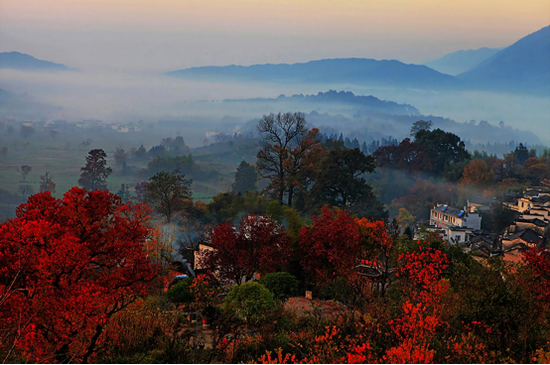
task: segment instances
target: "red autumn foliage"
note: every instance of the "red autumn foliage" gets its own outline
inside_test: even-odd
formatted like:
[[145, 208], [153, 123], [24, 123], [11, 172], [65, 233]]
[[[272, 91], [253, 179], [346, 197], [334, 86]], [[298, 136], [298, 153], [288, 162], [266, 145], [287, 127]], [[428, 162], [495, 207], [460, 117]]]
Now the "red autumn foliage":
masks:
[[[385, 293], [391, 270], [390, 263], [390, 258], [394, 252], [395, 244], [394, 239], [386, 223], [382, 221], [374, 221], [364, 218], [355, 220], [359, 226], [362, 241], [361, 264], [378, 268], [381, 274], [379, 278], [373, 279], [371, 277], [371, 281], [376, 284], [383, 295]], [[359, 278], [357, 285], [364, 286], [363, 278]]]
[[105, 341], [104, 329], [110, 318], [145, 293], [149, 283], [157, 276], [157, 268], [152, 265], [143, 248], [143, 244], [150, 235], [150, 229], [144, 225], [148, 218], [148, 210], [145, 206], [122, 204], [120, 197], [105, 191], [94, 191], [87, 193], [85, 189], [73, 188], [65, 194], [63, 199], [54, 199], [48, 191], [30, 197], [28, 202], [17, 208], [17, 217], [0, 226], [0, 321], [4, 336], [11, 340], [0, 344], [17, 350], [30, 362], [86, 362], [92, 360]]
[[355, 275], [361, 248], [359, 228], [354, 218], [351, 217], [347, 211], [332, 209], [324, 206], [320, 216], [312, 217], [313, 225], [309, 227], [303, 227], [300, 233], [301, 238], [300, 242], [302, 258], [302, 267], [310, 279], [319, 283], [325, 283], [337, 276], [349, 277]]
[[212, 231], [211, 242], [214, 250], [205, 252], [205, 258], [202, 264], [209, 268], [223, 280], [228, 281], [233, 281], [239, 284], [252, 279], [256, 273], [263, 274], [280, 270], [289, 260], [289, 245], [290, 241], [283, 227], [270, 217], [250, 215], [241, 221], [238, 228], [228, 223], [221, 224]]
[[396, 275], [404, 279], [417, 288], [426, 290], [436, 283], [442, 278], [442, 274], [449, 264], [448, 260], [445, 254], [439, 250], [429, 247], [426, 242], [417, 242], [418, 246], [416, 250], [399, 255], [398, 260], [398, 271]]
[[384, 359], [391, 363], [432, 363], [435, 351], [430, 348], [429, 344], [435, 333], [440, 321], [437, 317], [426, 313], [425, 308], [420, 304], [414, 305], [408, 301], [403, 306], [404, 316], [394, 321], [390, 322], [399, 341], [399, 345], [388, 350]]
[[399, 345], [389, 349], [384, 359], [391, 363], [431, 363], [434, 359], [435, 352], [430, 345], [438, 329], [447, 326], [440, 317], [442, 306], [442, 298], [449, 288], [448, 283], [442, 278], [444, 270], [448, 265], [448, 260], [445, 254], [439, 250], [431, 248], [424, 242], [418, 242], [415, 251], [400, 254], [398, 258], [398, 269], [396, 275], [402, 279], [404, 295], [412, 299], [406, 301], [403, 306], [403, 316], [389, 323], [392, 327], [398, 339]]
[[550, 252], [539, 248], [533, 248], [523, 252], [523, 259], [529, 269], [528, 286], [531, 291], [535, 294], [540, 305], [546, 308], [550, 307]]
[[360, 228], [360, 232], [363, 239], [366, 240], [368, 245], [372, 246], [386, 256], [389, 256], [390, 251], [394, 248], [394, 242], [386, 226], [385, 222], [381, 221], [373, 221], [365, 218], [361, 218], [356, 220]]

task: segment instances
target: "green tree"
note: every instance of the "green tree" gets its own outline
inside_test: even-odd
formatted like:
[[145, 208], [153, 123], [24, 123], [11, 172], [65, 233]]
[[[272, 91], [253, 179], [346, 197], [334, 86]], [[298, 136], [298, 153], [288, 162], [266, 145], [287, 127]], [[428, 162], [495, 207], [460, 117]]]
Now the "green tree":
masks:
[[322, 169], [313, 189], [313, 194], [319, 203], [345, 208], [358, 203], [372, 200], [374, 197], [371, 186], [368, 184], [363, 176], [366, 173], [372, 173], [375, 168], [374, 157], [364, 155], [358, 148], [350, 149], [344, 147], [340, 147], [329, 151], [328, 155], [322, 164]]
[[260, 324], [265, 318], [267, 312], [275, 307], [275, 302], [272, 293], [264, 286], [256, 282], [248, 282], [241, 285], [234, 286], [229, 292], [223, 303], [223, 310], [234, 313], [240, 318], [250, 324]]
[[411, 128], [410, 135], [411, 137], [415, 137], [418, 132], [422, 130], [425, 131], [430, 131], [432, 126], [433, 126], [433, 122], [429, 121], [420, 120], [415, 122], [414, 122]]
[[132, 198], [129, 188], [130, 187], [126, 184], [121, 184], [120, 188], [117, 192], [116, 195], [117, 195], [121, 198], [123, 202], [127, 202], [131, 200]]
[[182, 207], [183, 200], [189, 198], [191, 194], [191, 180], [185, 179], [185, 175], [181, 173], [177, 168], [170, 173], [163, 171], [157, 173], [149, 179], [145, 187], [145, 200], [160, 214], [165, 217], [168, 222], [170, 222], [174, 213]]
[[133, 154], [133, 156], [134, 158], [139, 160], [143, 159], [147, 156], [147, 152], [144, 146], [142, 144]]
[[242, 160], [236, 171], [235, 180], [232, 186], [233, 192], [243, 194], [247, 191], [256, 191], [257, 189], [256, 185], [257, 175], [256, 168], [252, 165]]
[[190, 287], [193, 282], [193, 278], [184, 278], [186, 279], [180, 280], [173, 285], [166, 293], [167, 298], [173, 303], [180, 304], [189, 303], [193, 301], [193, 295], [191, 292]]
[[401, 230], [404, 230], [409, 227], [414, 223], [415, 219], [415, 217], [411, 214], [409, 212], [406, 208], [402, 207], [400, 207], [397, 215], [396, 218], [397, 221]]
[[122, 167], [125, 163], [127, 161], [128, 155], [124, 150], [125, 149], [121, 148], [117, 147], [115, 151], [114, 157], [116, 165], [120, 168], [122, 168]]
[[276, 300], [285, 301], [289, 298], [298, 294], [299, 286], [299, 282], [294, 276], [289, 273], [285, 272], [277, 272], [275, 273], [270, 273], [266, 275], [260, 280], [260, 284], [264, 285], [273, 295]]
[[454, 164], [470, 159], [470, 154], [466, 151], [464, 142], [456, 135], [452, 133], [444, 131], [440, 129], [436, 129], [432, 131], [426, 130], [421, 130], [416, 133], [414, 142], [424, 147], [425, 150], [432, 160], [436, 172], [441, 173], [444, 171], [447, 164]]
[[270, 216], [275, 220], [279, 222], [283, 221], [284, 212], [284, 208], [282, 204], [275, 200], [274, 200], [270, 202], [269, 202], [266, 207], [266, 214]]
[[96, 190], [107, 190], [106, 180], [112, 172], [112, 168], [107, 167], [106, 154], [103, 149], [93, 149], [87, 154], [85, 167], [81, 168], [82, 172], [78, 182], [80, 186], [89, 191]]
[[293, 208], [286, 208], [284, 211], [284, 216], [285, 226], [287, 230], [288, 235], [295, 244], [298, 241], [300, 236], [300, 231], [304, 224], [300, 215], [299, 211]]
[[529, 155], [529, 151], [521, 142], [516, 148], [514, 151], [514, 156], [519, 164], [523, 165], [527, 160], [530, 156]]

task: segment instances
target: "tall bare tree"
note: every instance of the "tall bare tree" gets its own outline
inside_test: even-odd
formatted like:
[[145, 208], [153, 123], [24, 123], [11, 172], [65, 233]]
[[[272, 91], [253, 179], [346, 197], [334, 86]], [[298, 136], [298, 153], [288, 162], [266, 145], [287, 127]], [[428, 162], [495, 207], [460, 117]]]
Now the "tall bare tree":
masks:
[[[266, 190], [279, 200], [282, 204], [285, 194], [289, 192], [289, 184], [288, 175], [294, 173], [289, 168], [291, 164], [290, 159], [293, 148], [299, 145], [300, 141], [304, 140], [308, 133], [307, 123], [303, 113], [289, 113], [283, 113], [264, 115], [258, 126], [258, 130], [266, 142], [262, 150], [260, 150], [257, 156], [257, 168], [261, 177], [269, 180], [270, 182]], [[292, 205], [292, 192], [288, 196], [288, 204]]]
[[22, 165], [19, 170], [18, 170], [22, 177], [24, 183], [25, 181], [26, 183], [26, 178], [29, 173], [31, 172], [32, 168], [31, 166], [27, 165]]
[[191, 188], [192, 180], [185, 179], [185, 175], [177, 169], [169, 173], [162, 171], [156, 174], [149, 179], [145, 186], [145, 191], [144, 198], [157, 212], [165, 217], [168, 222], [170, 222], [175, 212], [182, 209], [184, 200], [190, 198], [191, 194]]
[[56, 185], [53, 181], [49, 171], [46, 171], [45, 174], [40, 176], [41, 181], [40, 182], [40, 190], [41, 192], [50, 191], [51, 193], [55, 193], [56, 191]]

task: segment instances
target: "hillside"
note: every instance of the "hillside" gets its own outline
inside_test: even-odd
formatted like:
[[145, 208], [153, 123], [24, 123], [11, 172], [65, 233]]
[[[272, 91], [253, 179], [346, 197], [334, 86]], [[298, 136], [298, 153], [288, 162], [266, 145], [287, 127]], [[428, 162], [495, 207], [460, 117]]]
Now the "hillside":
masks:
[[527, 92], [550, 95], [550, 25], [521, 39], [512, 45], [498, 52], [471, 70], [456, 76], [467, 83], [469, 88]]
[[23, 70], [31, 70], [54, 71], [74, 71], [75, 69], [70, 68], [66, 65], [55, 63], [48, 61], [37, 59], [30, 55], [17, 52], [2, 52], [0, 55], [0, 68], [16, 69]]
[[440, 72], [452, 75], [456, 75], [467, 71], [473, 68], [496, 53], [503, 48], [492, 48], [485, 47], [473, 50], [460, 50], [446, 55], [438, 59], [426, 63], [427, 66]]
[[418, 109], [411, 105], [407, 104], [401, 104], [391, 101], [382, 100], [371, 95], [367, 96], [360, 95], [356, 95], [351, 92], [330, 90], [326, 92], [320, 92], [314, 95], [309, 95], [297, 94], [290, 96], [281, 95], [276, 98], [231, 99], [224, 100], [224, 102], [230, 102], [235, 103], [239, 102], [243, 103], [247, 102], [273, 104], [300, 103], [303, 107], [303, 104], [338, 104], [356, 107], [366, 111], [382, 112], [391, 114], [415, 115], [420, 114]]
[[435, 89], [452, 87], [456, 81], [452, 76], [443, 74], [423, 65], [406, 64], [396, 60], [378, 60], [362, 58], [340, 58], [338, 59], [325, 59], [293, 64], [262, 64], [247, 66], [232, 65], [228, 66], [213, 66], [197, 67], [168, 72], [167, 75], [192, 79], [208, 79], [238, 81], [265, 81], [278, 82], [347, 84], [408, 87], [418, 88]]
[[26, 94], [17, 94], [7, 90], [0, 88], [0, 117], [5, 117], [10, 116], [24, 119], [29, 118], [40, 118], [44, 116], [52, 116], [56, 113], [61, 112], [62, 108], [54, 105], [43, 103], [33, 99], [33, 98]]

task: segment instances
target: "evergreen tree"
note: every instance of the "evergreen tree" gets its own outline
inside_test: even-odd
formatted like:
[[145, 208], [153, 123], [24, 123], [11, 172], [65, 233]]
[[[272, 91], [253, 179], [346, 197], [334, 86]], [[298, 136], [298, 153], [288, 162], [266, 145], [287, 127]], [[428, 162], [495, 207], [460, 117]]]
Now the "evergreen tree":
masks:
[[106, 178], [111, 174], [112, 170], [110, 167], [107, 167], [106, 154], [103, 149], [92, 149], [86, 158], [86, 166], [81, 169], [82, 173], [78, 181], [79, 185], [89, 191], [96, 190], [107, 190]]
[[233, 192], [243, 194], [247, 191], [256, 191], [257, 189], [256, 183], [257, 175], [256, 168], [252, 165], [244, 161], [242, 161], [238, 167], [236, 173], [234, 182], [232, 186]]

